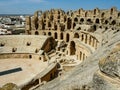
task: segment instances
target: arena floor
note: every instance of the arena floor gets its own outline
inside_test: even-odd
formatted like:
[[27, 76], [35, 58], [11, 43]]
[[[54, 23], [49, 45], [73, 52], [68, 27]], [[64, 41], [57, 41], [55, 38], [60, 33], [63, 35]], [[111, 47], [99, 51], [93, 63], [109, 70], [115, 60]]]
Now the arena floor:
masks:
[[[3, 76], [1, 73], [0, 78], [0, 87], [5, 84], [11, 82], [17, 84], [18, 86], [22, 86], [23, 85], [27, 82], [29, 81], [39, 73], [44, 70], [47, 66], [47, 62], [37, 61], [39, 60], [27, 59], [0, 59], [0, 72], [2, 73], [4, 72]], [[5, 74], [6, 71], [11, 71], [9, 70], [13, 71], [12, 70], [15, 72], [7, 73]], [[13, 70], [14, 69], [18, 70], [15, 68], [21, 69], [17, 71]]]

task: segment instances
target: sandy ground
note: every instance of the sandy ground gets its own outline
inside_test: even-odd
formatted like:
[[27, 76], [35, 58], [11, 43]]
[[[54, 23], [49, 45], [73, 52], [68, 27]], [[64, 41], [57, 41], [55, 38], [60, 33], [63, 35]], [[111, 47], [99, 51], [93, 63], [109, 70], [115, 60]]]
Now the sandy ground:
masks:
[[19, 86], [20, 86], [27, 82], [37, 75], [39, 73], [44, 70], [47, 66], [47, 62], [37, 61], [39, 60], [27, 59], [0, 59], [0, 72], [5, 71], [10, 69], [19, 68], [19, 67], [22, 68], [22, 71], [17, 72], [8, 74], [6, 75], [0, 76], [0, 87], [5, 84], [9, 82], [11, 82], [17, 84]]

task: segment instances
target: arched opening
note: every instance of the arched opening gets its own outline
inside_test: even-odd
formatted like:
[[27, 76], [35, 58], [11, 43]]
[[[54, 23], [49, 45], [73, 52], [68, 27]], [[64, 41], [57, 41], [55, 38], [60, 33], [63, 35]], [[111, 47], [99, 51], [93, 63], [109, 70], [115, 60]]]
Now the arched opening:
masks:
[[81, 41], [85, 40], [84, 39], [84, 35], [82, 33]]
[[54, 38], [57, 39], [57, 32], [54, 33]]
[[88, 13], [86, 11], [85, 13], [85, 17], [87, 17]]
[[91, 38], [92, 39], [90, 35], [89, 41], [89, 45], [91, 45], [91, 40], [92, 42]]
[[81, 17], [80, 22], [83, 23], [84, 21], [83, 17], [82, 19]]
[[94, 15], [96, 15], [96, 9], [94, 9]]
[[113, 17], [108, 18], [111, 20], [112, 18]]
[[60, 19], [60, 15], [59, 14], [58, 19]]
[[36, 16], [35, 20], [34, 25], [35, 23], [35, 28], [37, 31], [38, 27], [38, 18]]
[[74, 38], [79, 38], [79, 34], [77, 33], [75, 33], [74, 36]]
[[87, 23], [90, 23], [88, 24], [92, 23], [91, 19], [87, 19]]
[[70, 55], [75, 55], [76, 51], [75, 43], [76, 42], [72, 41], [70, 43]]
[[113, 8], [112, 7], [110, 13], [112, 16], [113, 12]]
[[80, 61], [82, 58], [82, 52], [80, 50]]
[[68, 32], [66, 35], [66, 42], [69, 42], [69, 37], [70, 39]]
[[53, 17], [54, 18], [52, 14], [50, 17], [50, 21], [53, 21]]
[[37, 31], [35, 31], [35, 35], [39, 35], [39, 32]]
[[120, 11], [118, 14], [118, 17], [120, 17]]
[[108, 20], [105, 20], [105, 24], [108, 24]]
[[78, 22], [78, 18], [74, 18], [74, 22]]
[[51, 27], [51, 23], [49, 21], [48, 23], [48, 27]]
[[116, 23], [116, 21], [114, 20], [110, 23], [113, 25], [117, 24]]
[[85, 42], [87, 45], [87, 34], [85, 34]]
[[60, 34], [60, 38], [62, 41], [63, 37], [63, 33]]
[[71, 24], [72, 22], [70, 18], [68, 18], [67, 23], [67, 29], [71, 29]]
[[76, 24], [77, 23], [73, 23], [73, 30], [75, 28]]
[[75, 30], [81, 30], [81, 27], [79, 27]]
[[93, 30], [96, 31], [97, 27], [96, 25], [93, 25]]
[[96, 22], [98, 25], [99, 23], [99, 19], [96, 19], [95, 23]]
[[57, 26], [58, 25], [54, 24], [54, 29], [57, 30]]
[[48, 36], [51, 36], [51, 32], [48, 32]]
[[83, 61], [85, 58], [85, 54], [83, 52]]
[[32, 57], [32, 55], [29, 55], [30, 60]]
[[45, 26], [46, 26], [43, 22], [42, 24], [42, 30], [45, 30]]
[[102, 19], [103, 18], [105, 14], [104, 11], [101, 15]]

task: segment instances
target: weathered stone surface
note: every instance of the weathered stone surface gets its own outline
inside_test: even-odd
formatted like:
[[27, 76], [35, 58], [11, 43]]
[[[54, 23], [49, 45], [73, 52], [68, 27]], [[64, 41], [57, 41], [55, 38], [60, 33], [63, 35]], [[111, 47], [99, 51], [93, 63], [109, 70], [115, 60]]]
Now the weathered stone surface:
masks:
[[116, 78], [112, 78], [108, 76], [107, 76], [103, 73], [99, 71], [98, 71], [94, 74], [93, 78], [93, 82], [94, 88], [96, 90], [120, 90], [120, 82], [116, 80], [114, 79]]
[[102, 72], [107, 73], [105, 74], [109, 75], [113, 77], [117, 77], [120, 78], [120, 44], [119, 44], [115, 46], [115, 49], [114, 47], [111, 53], [109, 53], [111, 54], [106, 57], [100, 60], [99, 65], [99, 67], [101, 71]]
[[5, 84], [2, 88], [4, 90], [20, 90], [18, 86], [16, 84], [10, 83]]

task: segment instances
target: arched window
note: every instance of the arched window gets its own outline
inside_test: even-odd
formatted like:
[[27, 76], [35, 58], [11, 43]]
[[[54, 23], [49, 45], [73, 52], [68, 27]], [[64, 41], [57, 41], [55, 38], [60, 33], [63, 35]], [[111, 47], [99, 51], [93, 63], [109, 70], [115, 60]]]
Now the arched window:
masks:
[[73, 25], [73, 30], [75, 28], [76, 24], [74, 22]]
[[83, 17], [82, 19], [81, 17], [80, 22], [83, 23], [84, 21]]
[[62, 41], [63, 37], [63, 33], [60, 34], [60, 38]]
[[108, 20], [105, 20], [105, 24], [108, 24]]
[[75, 33], [74, 36], [74, 38], [79, 38], [79, 34], [77, 33]]
[[78, 22], [78, 18], [74, 18], [74, 21], [77, 22]]
[[48, 36], [51, 36], [51, 32], [48, 32]]
[[110, 23], [113, 25], [117, 24], [116, 23], [116, 21], [114, 20]]
[[94, 9], [94, 15], [96, 15], [96, 9]]
[[85, 11], [85, 17], [89, 16], [88, 15], [87, 11], [86, 13]]
[[35, 31], [35, 35], [39, 35], [39, 32], [37, 31]]
[[99, 19], [96, 19], [95, 23], [96, 22], [98, 25], [99, 23]]
[[57, 39], [58, 35], [57, 37], [57, 32], [54, 33], [54, 38]]
[[67, 29], [71, 29], [71, 24], [72, 22], [70, 18], [68, 18], [67, 23]]
[[104, 11], [101, 15], [102, 19], [103, 18], [105, 14]]
[[112, 7], [110, 13], [112, 16], [113, 12], [113, 8]]
[[120, 11], [118, 14], [118, 17], [120, 17]]
[[66, 35], [66, 42], [69, 42], [69, 37], [70, 39], [68, 32]]
[[75, 43], [76, 42], [72, 41], [70, 43], [70, 55], [75, 55], [76, 50]]

